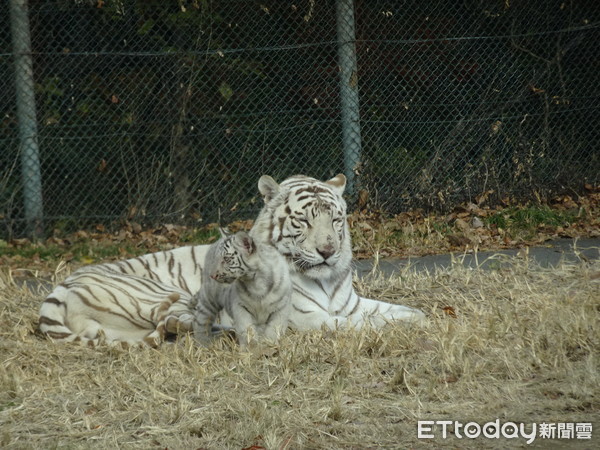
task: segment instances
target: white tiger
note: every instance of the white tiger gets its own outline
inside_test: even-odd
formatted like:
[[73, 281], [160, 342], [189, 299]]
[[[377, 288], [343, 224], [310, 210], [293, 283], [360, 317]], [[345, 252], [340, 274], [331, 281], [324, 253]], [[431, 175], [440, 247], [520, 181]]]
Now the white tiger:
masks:
[[301, 175], [291, 177], [278, 184], [269, 176], [262, 176], [259, 181], [259, 190], [263, 196], [265, 203], [250, 233], [257, 242], [269, 242], [276, 246], [280, 253], [287, 258], [293, 285], [291, 326], [298, 330], [317, 329], [324, 325], [329, 328], [348, 326], [361, 327], [366, 324], [377, 328], [389, 322], [398, 321], [421, 322], [425, 316], [422, 312], [414, 308], [363, 298], [357, 295], [352, 285], [351, 244], [346, 215], [346, 204], [342, 196], [347, 178], [340, 174], [325, 182]]
[[[366, 324], [376, 327], [395, 321], [419, 322], [425, 317], [419, 310], [400, 305], [359, 297], [352, 287], [351, 246], [346, 216], [346, 204], [342, 197], [346, 180], [341, 174], [325, 182], [304, 176], [293, 176], [278, 184], [269, 176], [261, 177], [258, 184], [265, 203], [250, 234], [258, 243], [271, 243], [286, 257], [293, 285], [289, 323], [291, 327], [301, 330], [350, 326], [361, 327]], [[94, 343], [103, 336], [107, 341], [140, 342], [158, 328], [160, 320], [154, 312], [172, 294], [178, 294], [180, 298], [169, 306], [166, 327], [169, 332], [191, 332], [193, 318], [189, 305], [190, 298], [200, 289], [203, 264], [209, 245], [198, 245], [145, 255], [127, 260], [84, 267], [75, 272], [53, 290], [41, 305], [39, 327], [42, 333], [57, 341], [78, 341]], [[223, 324], [231, 323], [230, 319], [223, 317]]]
[[201, 289], [191, 298], [190, 307], [194, 314], [193, 330], [196, 340], [203, 345], [208, 344], [212, 337], [212, 327], [219, 312], [225, 310], [232, 319], [236, 334], [241, 347], [245, 348], [251, 341], [262, 340], [274, 341], [287, 329], [290, 306], [291, 284], [288, 267], [284, 258], [272, 245], [257, 245], [247, 233], [242, 231], [232, 235], [225, 235], [210, 247], [205, 258]]

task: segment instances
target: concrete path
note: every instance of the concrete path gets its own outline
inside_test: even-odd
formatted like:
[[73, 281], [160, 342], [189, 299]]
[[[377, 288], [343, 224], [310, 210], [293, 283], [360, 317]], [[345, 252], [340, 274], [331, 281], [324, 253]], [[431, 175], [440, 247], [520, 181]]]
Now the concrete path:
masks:
[[[510, 258], [518, 256], [525, 257], [537, 262], [541, 267], [555, 267], [562, 262], [572, 262], [596, 260], [600, 259], [600, 238], [576, 239], [560, 239], [548, 242], [543, 246], [524, 249], [514, 249], [479, 252], [475, 254], [466, 254], [460, 253], [436, 255], [430, 255], [421, 257], [395, 258], [384, 259], [379, 261], [379, 269], [389, 276], [408, 266], [418, 270], [427, 270], [431, 272], [437, 269], [450, 267], [452, 261], [461, 263], [468, 267], [488, 269], [493, 269], [505, 264], [510, 264]], [[373, 267], [373, 260], [355, 260], [353, 263], [358, 276], [362, 277], [370, 272]]]

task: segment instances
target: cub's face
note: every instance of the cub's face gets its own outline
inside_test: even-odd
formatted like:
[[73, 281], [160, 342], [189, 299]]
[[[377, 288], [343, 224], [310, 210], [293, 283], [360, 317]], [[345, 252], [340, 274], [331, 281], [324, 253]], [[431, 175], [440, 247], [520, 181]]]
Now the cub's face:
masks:
[[266, 203], [265, 210], [270, 213], [269, 235], [270, 241], [287, 259], [291, 269], [300, 272], [313, 279], [327, 279], [345, 270], [348, 266], [351, 258], [346, 219], [346, 204], [342, 197], [343, 190], [345, 186], [345, 176], [339, 175], [325, 183], [312, 178], [298, 176], [289, 178], [279, 185], [270, 177], [262, 177], [258, 187], [265, 198]]
[[216, 259], [214, 269], [210, 275], [212, 279], [220, 283], [232, 283], [236, 280], [250, 275], [252, 271], [253, 256], [256, 250], [255, 244], [250, 236], [244, 232], [240, 232], [234, 235], [226, 236], [221, 241], [215, 244], [219, 246], [216, 253]]

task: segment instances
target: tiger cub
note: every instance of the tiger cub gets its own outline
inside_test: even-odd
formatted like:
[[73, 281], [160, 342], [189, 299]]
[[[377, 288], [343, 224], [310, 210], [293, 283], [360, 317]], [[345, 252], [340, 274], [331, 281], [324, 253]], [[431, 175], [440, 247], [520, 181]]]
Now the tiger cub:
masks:
[[233, 235], [225, 235], [210, 247], [207, 253], [202, 274], [201, 289], [195, 294], [189, 304], [194, 316], [193, 327], [195, 339], [202, 345], [207, 345], [211, 339], [211, 328], [218, 313], [224, 309], [233, 320], [233, 325], [241, 347], [244, 348], [256, 339], [275, 341], [287, 328], [291, 305], [291, 296], [292, 286], [288, 266], [283, 256], [271, 244], [258, 244], [245, 232], [239, 232]]

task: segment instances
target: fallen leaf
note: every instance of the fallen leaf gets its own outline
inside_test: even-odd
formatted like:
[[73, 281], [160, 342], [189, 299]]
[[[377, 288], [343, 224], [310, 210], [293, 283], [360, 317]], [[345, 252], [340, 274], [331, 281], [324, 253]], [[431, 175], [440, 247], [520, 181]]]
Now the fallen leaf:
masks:
[[11, 244], [16, 247], [21, 247], [27, 245], [28, 245], [32, 242], [29, 239], [25, 238], [20, 238], [18, 239], [14, 239], [10, 241]]
[[373, 229], [368, 223], [363, 221], [357, 224], [359, 228], [360, 228], [366, 231], [372, 231]]
[[538, 88], [530, 84], [529, 87], [532, 92], [536, 94], [544, 93], [545, 91], [544, 89], [540, 88]]
[[476, 201], [478, 206], [481, 206], [488, 198], [493, 192], [494, 194], [494, 190], [488, 190], [484, 192], [476, 197]]
[[445, 313], [451, 317], [456, 318], [457, 316], [453, 307], [449, 306], [446, 306], [441, 309], [445, 312]]
[[367, 190], [361, 189], [358, 194], [357, 205], [358, 209], [362, 209], [366, 208], [368, 201], [369, 198], [369, 194]]
[[136, 234], [140, 234], [142, 230], [142, 228], [140, 224], [136, 222], [132, 222], [130, 223], [132, 231]]
[[449, 241], [451, 245], [458, 247], [463, 247], [469, 245], [471, 245], [471, 241], [468, 237], [461, 233], [456, 233], [458, 234], [450, 234], [446, 236], [447, 240]]
[[107, 169], [107, 163], [105, 159], [101, 159], [96, 169], [98, 172], [102, 173], [106, 173]]
[[468, 231], [470, 228], [469, 224], [465, 221], [459, 218], [454, 222], [455, 227], [464, 232]]
[[430, 339], [423, 338], [419, 338], [416, 342], [416, 347], [420, 349], [422, 351], [434, 351], [437, 349], [437, 345], [435, 341]]
[[448, 376], [442, 380], [445, 383], [454, 383], [458, 381], [458, 379], [457, 377], [453, 375], [450, 375]]

